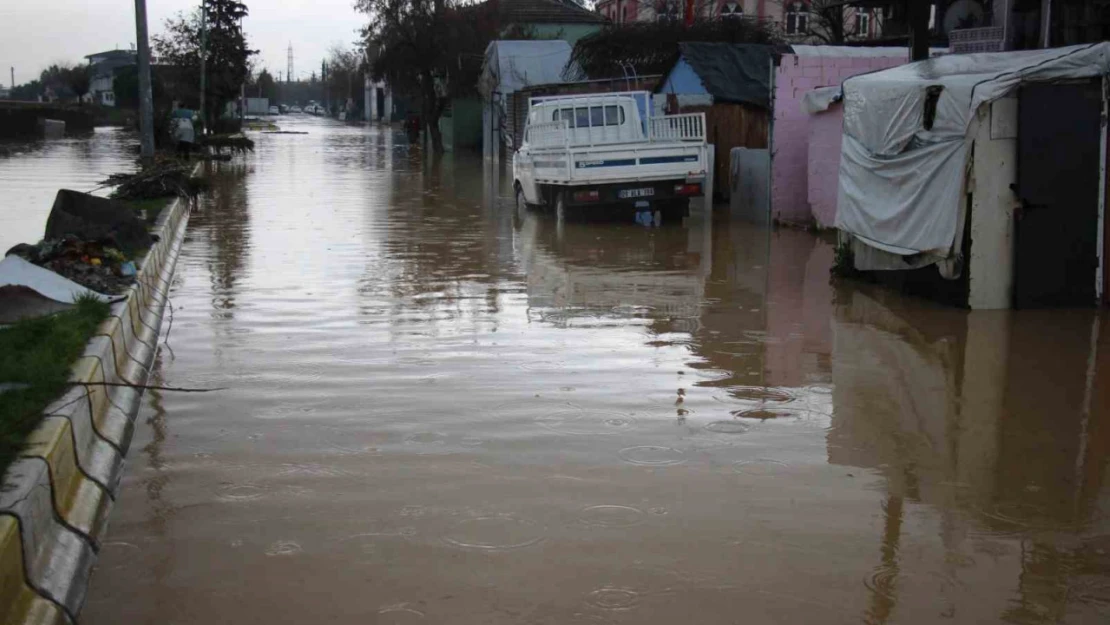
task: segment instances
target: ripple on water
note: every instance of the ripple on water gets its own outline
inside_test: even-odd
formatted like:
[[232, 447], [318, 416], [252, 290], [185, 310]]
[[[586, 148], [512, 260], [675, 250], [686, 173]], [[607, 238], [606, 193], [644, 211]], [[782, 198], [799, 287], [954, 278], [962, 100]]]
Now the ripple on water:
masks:
[[404, 439], [406, 443], [432, 445], [441, 445], [446, 443], [447, 439], [447, 435], [436, 432], [428, 431], [426, 432], [420, 432], [407, 435]]
[[756, 476], [771, 476], [780, 473], [790, 466], [786, 463], [776, 460], [764, 458], [740, 461], [733, 464], [732, 468], [735, 473]]
[[895, 597], [897, 584], [904, 579], [896, 565], [886, 564], [882, 564], [874, 568], [869, 575], [864, 578], [863, 583], [868, 589], [877, 594], [892, 599]]
[[586, 526], [602, 528], [627, 528], [641, 524], [644, 520], [644, 512], [635, 507], [620, 505], [596, 505], [585, 508], [579, 515], [579, 522]]
[[633, 426], [636, 420], [626, 414], [591, 411], [566, 411], [540, 417], [537, 420], [542, 426], [557, 433], [577, 435], [597, 435], [612, 434]]
[[722, 434], [744, 434], [752, 428], [749, 424], [738, 421], [732, 421], [722, 420], [712, 422], [706, 425], [704, 429], [711, 432]]
[[301, 546], [297, 543], [293, 541], [279, 540], [270, 545], [265, 552], [267, 556], [291, 556], [302, 552]]
[[669, 466], [685, 463], [687, 459], [683, 451], [671, 447], [659, 446], [635, 446], [622, 449], [617, 454], [628, 463], [647, 466]]
[[791, 418], [797, 418], [802, 416], [800, 412], [789, 408], [781, 407], [765, 407], [761, 408], [753, 408], [738, 410], [730, 413], [736, 418], [764, 421], [771, 420], [779, 420]]
[[256, 486], [244, 484], [229, 484], [220, 487], [217, 492], [218, 498], [225, 501], [236, 502], [244, 502], [257, 500], [262, 498], [265, 495], [264, 490]]
[[515, 418], [534, 419], [561, 412], [572, 411], [583, 412], [582, 408], [576, 404], [565, 401], [536, 397], [511, 401], [499, 404], [488, 411], [492, 416], [510, 419]]
[[443, 537], [446, 542], [457, 547], [486, 550], [505, 550], [521, 548], [536, 544], [544, 540], [545, 529], [534, 521], [510, 515], [493, 516], [465, 519], [454, 524]]
[[777, 402], [782, 403], [795, 400], [795, 396], [786, 390], [780, 388], [760, 386], [737, 386], [728, 388], [728, 393], [732, 398], [742, 400], [764, 402]]
[[562, 361], [534, 361], [521, 364], [518, 368], [528, 371], [554, 371], [561, 370], [566, 368], [566, 363]]
[[335, 466], [313, 463], [283, 463], [277, 475], [284, 476], [327, 477], [351, 477], [357, 475], [353, 472]]
[[[320, 430], [319, 443], [341, 455], [364, 455], [368, 454], [375, 455], [380, 453], [379, 448], [374, 445], [361, 443], [356, 439], [360, 434], [341, 428], [326, 427]], [[384, 442], [384, 438], [380, 436], [368, 435], [375, 442]]]
[[608, 610], [624, 611], [634, 608], [640, 600], [640, 594], [633, 589], [617, 587], [603, 587], [589, 593], [587, 600], [588, 603], [596, 607]]
[[383, 608], [378, 611], [378, 617], [374, 622], [380, 625], [401, 625], [421, 621], [425, 618], [424, 613], [414, 609], [407, 607], [407, 603]]

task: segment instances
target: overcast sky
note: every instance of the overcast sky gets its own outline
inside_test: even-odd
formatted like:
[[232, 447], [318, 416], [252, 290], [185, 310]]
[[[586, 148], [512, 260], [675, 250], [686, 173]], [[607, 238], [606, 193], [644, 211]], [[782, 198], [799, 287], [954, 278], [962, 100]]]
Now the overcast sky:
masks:
[[[57, 61], [79, 62], [86, 55], [116, 48], [128, 48], [135, 42], [134, 0], [40, 0], [36, 2], [21, 0], [0, 0], [0, 76], [7, 87], [10, 79], [9, 67], [15, 67], [15, 83], [21, 84], [37, 77], [46, 66]], [[295, 74], [306, 79], [311, 71], [319, 71], [320, 63], [333, 44], [350, 44], [355, 42], [357, 30], [367, 19], [352, 8], [354, 0], [245, 0], [251, 13], [243, 23], [250, 46], [259, 50], [258, 65], [269, 69], [276, 78], [279, 71], [284, 74], [287, 63], [287, 46], [292, 42]], [[162, 32], [164, 20], [178, 12], [199, 6], [199, 0], [147, 0], [148, 28], [151, 35]]]

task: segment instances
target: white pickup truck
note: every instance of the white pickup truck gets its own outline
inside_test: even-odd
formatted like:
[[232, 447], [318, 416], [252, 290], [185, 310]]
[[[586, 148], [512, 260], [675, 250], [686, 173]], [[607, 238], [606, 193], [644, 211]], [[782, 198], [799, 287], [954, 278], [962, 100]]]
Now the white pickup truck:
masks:
[[570, 207], [622, 205], [642, 210], [686, 208], [690, 198], [703, 196], [711, 182], [712, 146], [706, 144], [706, 127], [704, 113], [652, 116], [651, 95], [645, 91], [531, 98], [522, 144], [513, 157], [513, 174], [517, 209], [522, 210], [529, 205], [553, 207], [560, 219]]

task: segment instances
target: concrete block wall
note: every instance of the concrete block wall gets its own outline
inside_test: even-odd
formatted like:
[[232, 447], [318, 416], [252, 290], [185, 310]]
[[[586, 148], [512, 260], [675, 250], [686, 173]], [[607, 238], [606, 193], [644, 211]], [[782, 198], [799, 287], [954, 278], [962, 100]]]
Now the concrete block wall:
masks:
[[[890, 56], [811, 56], [791, 54], [783, 55], [775, 77], [775, 92], [774, 131], [772, 141], [772, 217], [782, 222], [801, 224], [810, 224], [814, 218], [809, 199], [808, 172], [811, 160], [809, 146], [811, 119], [801, 108], [801, 100], [807, 92], [818, 87], [839, 85], [845, 78], [907, 63], [907, 53], [900, 49], [893, 49]], [[839, 162], [839, 145], [834, 153], [818, 155]]]
[[831, 105], [827, 111], [815, 114], [810, 118], [808, 142], [807, 175], [807, 201], [813, 218], [820, 228], [833, 228], [836, 214], [839, 176], [839, 161], [843, 132], [843, 106], [838, 102]]

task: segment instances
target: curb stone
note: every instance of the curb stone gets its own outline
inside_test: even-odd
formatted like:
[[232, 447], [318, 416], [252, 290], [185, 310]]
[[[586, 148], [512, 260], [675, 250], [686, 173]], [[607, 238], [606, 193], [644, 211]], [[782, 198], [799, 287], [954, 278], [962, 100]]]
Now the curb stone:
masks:
[[0, 480], [0, 622], [7, 624], [58, 625], [75, 623], [84, 601], [89, 580], [119, 484], [141, 396], [141, 389], [105, 386], [97, 383], [143, 384], [153, 362], [168, 291], [185, 234], [190, 209], [188, 201], [178, 198], [160, 214], [153, 230], [160, 237], [144, 258], [138, 276], [124, 300], [112, 305], [111, 311], [71, 370], [72, 387], [44, 410], [44, 419], [28, 438], [27, 445]]

